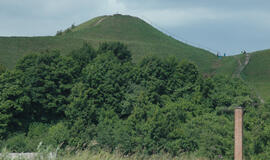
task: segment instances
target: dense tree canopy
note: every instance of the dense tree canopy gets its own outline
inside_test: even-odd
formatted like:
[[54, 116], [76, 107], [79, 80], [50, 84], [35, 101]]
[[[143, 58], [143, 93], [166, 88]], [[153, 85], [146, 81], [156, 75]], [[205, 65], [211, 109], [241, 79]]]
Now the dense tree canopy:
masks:
[[203, 78], [194, 64], [184, 60], [179, 62], [174, 58], [161, 59], [156, 57], [147, 57], [137, 64], [132, 63], [131, 55], [126, 46], [120, 43], [104, 43], [96, 50], [85, 43], [81, 49], [73, 51], [68, 56], [62, 56], [56, 50], [41, 54], [33, 54], [23, 57], [17, 64], [15, 69], [4, 72], [0, 75], [0, 134], [2, 143], [1, 147], [6, 147], [13, 151], [34, 151], [40, 140], [46, 144], [56, 146], [60, 144], [84, 148], [88, 145], [93, 145], [113, 151], [117, 149], [124, 154], [142, 153], [149, 154], [166, 152], [176, 156], [186, 152], [195, 152], [212, 160], [222, 156], [226, 159], [233, 159], [233, 108], [241, 105], [245, 110], [245, 153], [247, 158], [264, 159], [269, 156], [270, 146], [269, 135], [270, 131], [269, 114], [270, 116], [269, 104], [261, 105], [253, 92], [241, 80], [220, 76], [208, 78]]

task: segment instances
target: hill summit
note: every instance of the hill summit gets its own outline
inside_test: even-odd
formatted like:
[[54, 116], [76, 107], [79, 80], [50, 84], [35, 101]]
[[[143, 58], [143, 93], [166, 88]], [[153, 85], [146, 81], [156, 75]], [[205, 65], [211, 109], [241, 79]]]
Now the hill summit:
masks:
[[45, 50], [59, 50], [64, 54], [70, 53], [73, 50], [81, 47], [84, 42], [90, 43], [93, 47], [97, 47], [101, 42], [110, 41], [118, 41], [127, 45], [132, 54], [134, 62], [136, 62], [146, 56], [152, 55], [164, 57], [173, 56], [179, 59], [185, 59], [190, 60], [197, 64], [202, 72], [209, 72], [209, 64], [215, 63], [216, 57], [211, 53], [207, 51], [181, 42], [163, 33], [139, 18], [131, 16], [116, 14], [117, 15], [102, 16], [94, 18], [77, 26], [73, 26], [58, 36], [25, 37], [0, 37], [0, 62], [9, 68], [13, 68], [17, 60], [24, 55], [31, 53], [43, 52]]

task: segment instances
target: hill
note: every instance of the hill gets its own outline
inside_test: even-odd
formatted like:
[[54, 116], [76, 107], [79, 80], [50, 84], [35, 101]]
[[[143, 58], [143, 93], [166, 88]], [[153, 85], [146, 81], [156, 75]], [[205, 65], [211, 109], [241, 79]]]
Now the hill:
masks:
[[0, 63], [10, 69], [14, 67], [18, 59], [27, 54], [32, 53], [39, 53], [48, 50], [60, 50], [62, 54], [68, 54], [73, 50], [81, 47], [84, 42], [91, 44], [95, 49], [101, 42], [110, 41], [119, 41], [127, 45], [129, 50], [131, 51], [134, 62], [136, 62], [147, 56], [153, 55], [159, 57], [164, 57], [173, 56], [180, 60], [185, 59], [192, 61], [197, 65], [200, 71], [207, 75], [212, 75], [216, 74], [239, 77], [243, 79], [253, 87], [257, 91], [259, 95], [265, 99], [270, 97], [269, 72], [269, 65], [266, 61], [270, 58], [268, 50], [252, 53], [250, 59], [250, 63], [243, 67], [245, 56], [243, 55], [230, 56], [219, 58], [209, 51], [192, 46], [179, 41], [163, 33], [139, 18], [130, 16], [117, 14], [118, 15], [103, 16], [97, 17], [79, 25], [68, 29], [60, 34], [56, 36], [24, 37], [0, 37]]
[[262, 51], [258, 51], [251, 54], [250, 60], [248, 64], [243, 71], [241, 75], [246, 82], [251, 85], [251, 87], [255, 89], [259, 95], [260, 96], [264, 99], [270, 99], [270, 54], [270, 50], [264, 50]]
[[109, 41], [119, 41], [127, 45], [133, 56], [135, 62], [149, 55], [162, 56], [160, 57], [174, 56], [179, 59], [187, 59], [192, 61], [198, 65], [200, 70], [208, 73], [212, 72], [215, 68], [214, 64], [216, 63], [217, 57], [208, 51], [185, 44], [161, 32], [137, 17], [121, 15], [117, 15], [107, 16], [103, 16], [95, 18], [71, 29], [69, 29], [61, 35], [57, 36], [31, 37], [0, 37], [0, 63], [4, 64], [8, 68], [13, 68], [17, 60], [24, 55], [31, 53], [41, 52], [50, 49], [56, 49], [61, 51], [61, 53], [66, 54], [75, 49], [81, 47], [84, 42], [91, 43], [93, 47], [97, 47], [100, 42]]

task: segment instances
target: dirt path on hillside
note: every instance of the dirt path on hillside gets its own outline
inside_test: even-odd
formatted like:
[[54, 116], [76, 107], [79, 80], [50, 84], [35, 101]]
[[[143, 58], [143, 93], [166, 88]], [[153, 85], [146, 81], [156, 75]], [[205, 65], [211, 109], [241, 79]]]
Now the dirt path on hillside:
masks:
[[96, 26], [102, 22], [103, 20], [107, 18], [108, 17], [104, 17], [102, 18], [97, 22], [93, 25]]
[[233, 76], [233, 77], [240, 78], [242, 79], [241, 74], [242, 72], [248, 64], [250, 59], [250, 54], [246, 54], [244, 63], [243, 64], [239, 58], [238, 62], [238, 66]]
[[[234, 74], [233, 73], [233, 77], [243, 79], [241, 76], [242, 71], [243, 71], [248, 64], [250, 60], [250, 54], [246, 54], [244, 63], [243, 64], [239, 58], [238, 62], [238, 66]], [[257, 94], [256, 92], [257, 96], [261, 102], [262, 103], [264, 103], [264, 101], [258, 93]], [[253, 88], [252, 88], [253, 90], [255, 89]]]

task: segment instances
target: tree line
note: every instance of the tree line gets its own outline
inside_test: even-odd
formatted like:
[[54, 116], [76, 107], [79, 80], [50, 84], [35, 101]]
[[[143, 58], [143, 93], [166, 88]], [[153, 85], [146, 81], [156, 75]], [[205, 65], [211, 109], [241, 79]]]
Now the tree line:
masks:
[[265, 159], [270, 158], [270, 104], [260, 104], [258, 99], [251, 89], [241, 80], [222, 76], [216, 76], [208, 78], [203, 77], [194, 63], [185, 60], [179, 61], [172, 57], [163, 59], [156, 57], [147, 57], [138, 63], [133, 63], [131, 54], [125, 45], [118, 42], [102, 43], [96, 50], [86, 43], [80, 48], [65, 56], [56, 51], [50, 51], [40, 54], [30, 54], [20, 59], [14, 69], [0, 71], [0, 147], [16, 152], [24, 152], [35, 151], [40, 142], [48, 146], [56, 147], [61, 144], [61, 148], [72, 147], [76, 149], [105, 149], [111, 151], [119, 151], [123, 154], [131, 154], [138, 153], [149, 154], [168, 153], [172, 155], [180, 155], [184, 153], [195, 153], [211, 159], [223, 158], [228, 159], [233, 159], [233, 111], [236, 106], [243, 106], [245, 111], [244, 128], [244, 152], [247, 159]]

